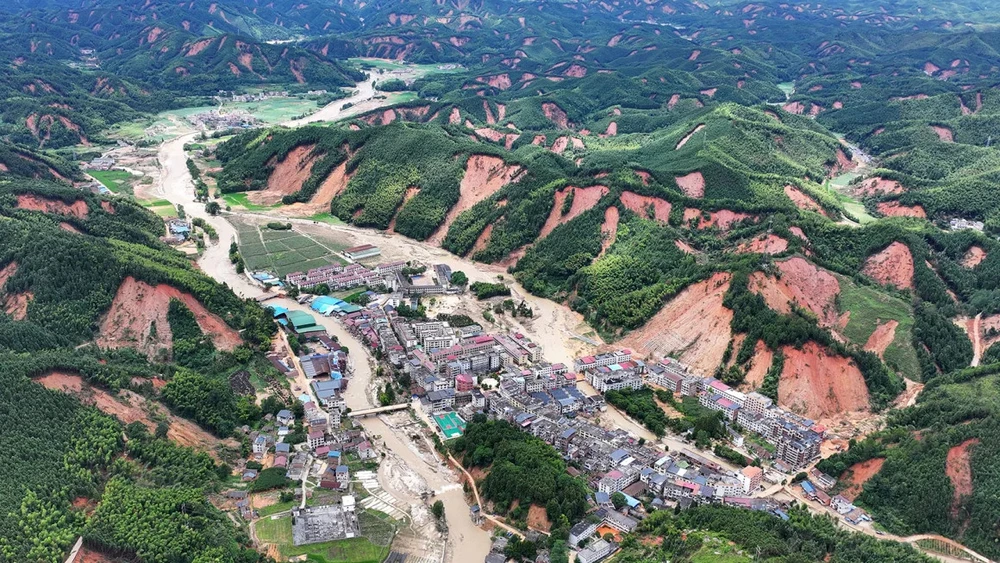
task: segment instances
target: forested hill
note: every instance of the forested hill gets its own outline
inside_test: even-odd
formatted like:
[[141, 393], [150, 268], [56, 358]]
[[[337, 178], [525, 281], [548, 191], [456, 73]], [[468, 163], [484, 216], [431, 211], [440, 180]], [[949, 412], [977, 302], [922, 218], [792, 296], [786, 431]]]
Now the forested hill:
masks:
[[[219, 491], [232, 471], [226, 463], [242, 457], [239, 441], [222, 442], [240, 425], [260, 425], [262, 412], [251, 399], [236, 397], [229, 384], [230, 374], [243, 369], [265, 378], [273, 369], [260, 353], [276, 331], [269, 315], [254, 302], [246, 302], [193, 268], [188, 260], [158, 241], [164, 233], [163, 220], [127, 199], [103, 199], [64, 185], [30, 179], [36, 173], [30, 168], [24, 173], [6, 169], [0, 184], [0, 445], [0, 463], [5, 469], [0, 496], [0, 562], [61, 561], [78, 536], [107, 553], [150, 561], [258, 562], [258, 555], [226, 516], [207, 501], [206, 494]], [[180, 438], [197, 450], [178, 444]], [[136, 421], [126, 426], [118, 418]]]

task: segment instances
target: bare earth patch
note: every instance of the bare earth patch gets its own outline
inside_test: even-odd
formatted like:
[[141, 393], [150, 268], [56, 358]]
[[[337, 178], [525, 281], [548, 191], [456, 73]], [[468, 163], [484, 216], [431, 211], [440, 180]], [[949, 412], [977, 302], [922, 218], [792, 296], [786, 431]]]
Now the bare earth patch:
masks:
[[941, 126], [931, 126], [932, 129], [937, 135], [941, 141], [949, 143], [954, 143], [953, 132], [949, 128]]
[[981, 247], [977, 245], [973, 245], [968, 250], [961, 260], [961, 264], [965, 267], [970, 268], [974, 268], [980, 264], [985, 259], [987, 255], [986, 251]]
[[980, 439], [973, 438], [965, 441], [958, 445], [949, 449], [946, 460], [945, 472], [949, 478], [954, 489], [951, 512], [954, 517], [958, 515], [958, 507], [963, 497], [967, 497], [972, 494], [973, 488], [970, 459], [971, 455], [970, 448], [978, 444]]
[[602, 239], [602, 246], [600, 254], [603, 255], [606, 251], [615, 241], [618, 227], [619, 217], [618, 207], [612, 206], [605, 209], [604, 221], [601, 227]]
[[10, 279], [16, 273], [18, 266], [16, 262], [10, 262], [0, 270], [0, 291], [2, 291], [4, 286], [8, 279]]
[[892, 342], [895, 336], [895, 330], [899, 323], [895, 320], [890, 320], [884, 323], [879, 324], [870, 336], [864, 346], [865, 350], [873, 352], [882, 357], [886, 349]]
[[897, 241], [892, 243], [881, 251], [869, 257], [861, 272], [882, 284], [895, 286], [900, 289], [912, 289], [914, 270], [913, 259], [909, 249], [906, 245]]
[[676, 145], [675, 150], [679, 150], [698, 132], [702, 130], [705, 126], [705, 124], [699, 124], [698, 126], [682, 138]]
[[529, 508], [527, 519], [527, 524], [529, 528], [536, 530], [549, 531], [551, 527], [551, 523], [548, 519], [545, 507], [533, 503]]
[[295, 215], [311, 215], [322, 212], [329, 212], [331, 202], [334, 198], [345, 190], [353, 174], [348, 174], [346, 169], [349, 158], [337, 166], [323, 182], [307, 203], [297, 203], [281, 208], [282, 214]]
[[[624, 191], [620, 198], [625, 207], [640, 217], [647, 218], [652, 218], [658, 221], [666, 223], [669, 219], [670, 212], [672, 207], [670, 203], [663, 199], [638, 194], [628, 191]], [[652, 217], [649, 213], [651, 208], [653, 212]]]
[[878, 177], [874, 177], [866, 180], [860, 184], [858, 188], [854, 190], [855, 195], [860, 196], [865, 196], [889, 194], [900, 194], [905, 191], [903, 186], [897, 181]]
[[156, 425], [151, 416], [151, 412], [157, 412], [166, 417], [169, 425], [167, 437], [178, 443], [215, 456], [214, 451], [221, 441], [190, 421], [171, 414], [166, 407], [157, 402], [148, 400], [144, 397], [128, 390], [122, 390], [116, 396], [90, 385], [76, 374], [55, 371], [34, 380], [46, 388], [56, 390], [77, 396], [82, 403], [95, 406], [104, 413], [115, 416], [124, 423], [140, 422], [153, 432]]
[[71, 204], [67, 204], [60, 200], [51, 199], [31, 194], [19, 194], [17, 197], [17, 207], [21, 209], [72, 216], [82, 219], [86, 219], [89, 213], [89, 209], [85, 201], [81, 199], [76, 201]]
[[[750, 368], [747, 370], [744, 381], [744, 385], [749, 389], [758, 389], [763, 382], [766, 374], [771, 366], [773, 359], [773, 351], [765, 345], [763, 341], [758, 341], [755, 346]], [[738, 348], [734, 347], [734, 350]]]
[[263, 190], [248, 193], [248, 199], [252, 202], [259, 205], [272, 205], [278, 203], [286, 195], [290, 195], [300, 190], [305, 181], [309, 178], [317, 156], [312, 153], [314, 145], [302, 145], [291, 150], [282, 161], [276, 164], [268, 179], [267, 187]]
[[172, 335], [167, 317], [170, 299], [179, 299], [190, 309], [203, 332], [211, 337], [217, 348], [230, 351], [243, 342], [241, 336], [220, 318], [210, 312], [192, 296], [165, 284], [160, 284], [154, 287], [131, 277], [125, 279], [119, 288], [108, 312], [102, 321], [97, 340], [98, 345], [105, 348], [134, 348], [153, 358], [160, 349], [172, 350]]
[[855, 464], [843, 473], [838, 479], [842, 481], [849, 480], [849, 486], [840, 493], [853, 502], [862, 491], [863, 485], [880, 471], [885, 461], [885, 458], [874, 458], [869, 460]]
[[806, 309], [816, 315], [820, 325], [826, 327], [836, 326], [838, 319], [836, 300], [840, 290], [839, 283], [835, 276], [801, 257], [796, 256], [776, 264], [781, 274], [780, 278], [765, 275], [761, 272], [756, 272], [751, 276], [749, 286], [751, 290], [761, 295], [769, 307], [779, 313], [786, 314], [791, 312], [793, 304]]
[[785, 363], [778, 389], [778, 404], [812, 419], [842, 415], [849, 412], [867, 412], [869, 408], [869, 394], [861, 372], [848, 358], [835, 355], [814, 342], [807, 342], [800, 351], [791, 346], [784, 346]]
[[824, 216], [828, 216], [823, 209], [814, 199], [797, 188], [788, 184], [784, 188], [784, 192], [798, 208], [808, 211], [812, 211], [820, 214]]
[[522, 170], [520, 166], [508, 165], [499, 157], [484, 155], [471, 155], [468, 159], [463, 177], [460, 184], [460, 195], [459, 200], [449, 211], [442, 225], [428, 240], [433, 244], [441, 244], [450, 226], [458, 215], [490, 196], [506, 185], [517, 180]]
[[559, 106], [551, 102], [546, 102], [542, 104], [542, 109], [545, 116], [548, 119], [558, 127], [562, 129], [569, 129], [570, 127], [567, 115]]
[[705, 188], [705, 181], [701, 171], [695, 171], [685, 175], [676, 177], [675, 180], [678, 186], [686, 196], [694, 198], [700, 198], [704, 196]]
[[[553, 206], [547, 219], [538, 237], [538, 241], [547, 236], [558, 226], [566, 223], [593, 207], [609, 191], [606, 186], [598, 185], [585, 188], [581, 188], [570, 186], [556, 192]], [[563, 215], [562, 211], [563, 203], [572, 191], [573, 197], [571, 206], [568, 212]]]
[[692, 255], [697, 254], [697, 250], [695, 249], [685, 242], [680, 240], [675, 240], [674, 242], [676, 247], [684, 253]]
[[730, 324], [734, 313], [722, 305], [723, 298], [729, 287], [730, 274], [718, 272], [707, 280], [689, 286], [671, 300], [641, 328], [631, 333], [617, 345], [639, 351], [640, 355], [661, 357], [670, 354], [677, 354], [680, 361], [701, 372], [710, 373], [720, 364], [725, 351], [732, 336]]
[[740, 244], [737, 248], [737, 253], [759, 253], [772, 255], [779, 254], [787, 250], [788, 245], [788, 241], [774, 234], [768, 234], [762, 237], [757, 237], [750, 241]]
[[923, 207], [919, 205], [909, 206], [903, 205], [896, 201], [886, 201], [878, 203], [876, 207], [879, 212], [888, 217], [907, 217], [926, 218], [926, 213]]
[[701, 210], [693, 208], [685, 208], [683, 216], [683, 221], [685, 225], [689, 224], [692, 220], [698, 219], [696, 228], [700, 230], [716, 227], [723, 231], [727, 230], [734, 224], [747, 219], [753, 218], [753, 216], [742, 212], [736, 212], [724, 209], [707, 213], [707, 218]]
[[797, 226], [789, 227], [789, 231], [794, 235], [804, 241], [809, 242], [805, 234], [801, 228]]
[[32, 292], [21, 292], [8, 295], [3, 301], [4, 307], [4, 312], [16, 321], [24, 320], [27, 316], [27, 309], [34, 296]]

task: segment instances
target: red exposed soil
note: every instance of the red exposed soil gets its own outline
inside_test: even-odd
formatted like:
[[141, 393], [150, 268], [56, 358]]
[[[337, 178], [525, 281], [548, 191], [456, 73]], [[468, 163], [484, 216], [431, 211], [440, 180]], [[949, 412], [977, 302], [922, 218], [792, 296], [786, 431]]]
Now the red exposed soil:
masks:
[[828, 216], [823, 209], [814, 199], [797, 188], [791, 185], [786, 185], [784, 188], [784, 192], [798, 208], [808, 211], [812, 211], [820, 214], [824, 216]]
[[605, 210], [604, 221], [601, 228], [602, 238], [602, 245], [601, 254], [603, 255], [606, 251], [615, 241], [618, 228], [619, 218], [620, 218], [618, 208], [612, 205]]
[[719, 272], [707, 280], [691, 285], [671, 300], [642, 327], [631, 333], [617, 345], [637, 350], [643, 356], [663, 356], [673, 353], [679, 354], [678, 359], [698, 371], [710, 374], [720, 364], [725, 351], [732, 337], [730, 324], [734, 313], [722, 305], [723, 298], [729, 287], [730, 274]]
[[879, 324], [870, 336], [864, 346], [865, 350], [875, 353], [882, 357], [886, 349], [892, 342], [895, 336], [895, 330], [899, 323], [895, 320], [890, 320], [884, 323]]
[[472, 249], [469, 253], [470, 257], [483, 250], [488, 246], [494, 225], [493, 223], [489, 223], [477, 239]]
[[855, 464], [846, 470], [838, 479], [842, 481], [849, 481], [849, 486], [841, 492], [841, 495], [853, 502], [862, 491], [863, 485], [880, 471], [885, 461], [885, 458], [874, 458], [869, 460]]
[[906, 206], [901, 204], [897, 201], [885, 201], [877, 204], [877, 210], [885, 216], [895, 217], [896, 216], [926, 218], [927, 216], [923, 207], [919, 205], [911, 206]]
[[[626, 191], [622, 193], [620, 200], [625, 206], [628, 209], [639, 216], [645, 218], [651, 218], [666, 223], [669, 219], [670, 212], [672, 207], [670, 203], [660, 198], [640, 195], [633, 192]], [[649, 217], [649, 209], [652, 205], [653, 213], [653, 217]]]
[[493, 142], [498, 142], [504, 140], [505, 134], [499, 131], [493, 129], [487, 128], [480, 128], [475, 130], [475, 133], [479, 136]]
[[946, 460], [945, 472], [949, 478], [954, 489], [951, 511], [953, 516], [958, 516], [958, 507], [963, 497], [967, 497], [972, 494], [973, 488], [970, 459], [971, 457], [970, 448], [978, 444], [980, 439], [974, 438], [965, 441], [958, 445], [949, 449]]
[[32, 292], [20, 292], [8, 295], [4, 300], [4, 312], [16, 321], [24, 320], [27, 316], [27, 309], [34, 296]]
[[[404, 194], [403, 200], [397, 211], [394, 215], [387, 228], [387, 231], [392, 232], [394, 231], [396, 222], [399, 212], [413, 197], [419, 193], [420, 189], [414, 186], [409, 186]], [[346, 180], [345, 182], [345, 188], [346, 186]]]
[[836, 151], [836, 163], [831, 168], [829, 173], [830, 177], [836, 176], [839, 173], [852, 170], [857, 167], [857, 163], [851, 160], [843, 151], [844, 150], [838, 148]]
[[333, 198], [344, 191], [353, 175], [347, 173], [347, 166], [350, 156], [344, 162], [337, 166], [323, 182], [307, 203], [295, 203], [282, 208], [282, 214], [297, 216], [310, 215], [322, 212], [328, 212]]
[[463, 212], [469, 209], [477, 203], [487, 198], [508, 184], [517, 180], [522, 170], [520, 166], [507, 165], [500, 157], [484, 155], [473, 155], [468, 158], [464, 175], [460, 184], [460, 195], [459, 200], [449, 211], [444, 222], [428, 240], [434, 244], [440, 244], [452, 222]]
[[932, 75], [937, 72], [940, 71], [940, 67], [937, 66], [928, 60], [923, 67], [924, 72], [929, 75]]
[[147, 43], [154, 43], [160, 36], [163, 32], [163, 29], [157, 27], [152, 28], [147, 35]]
[[960, 263], [965, 267], [970, 268], [974, 268], [980, 264], [985, 259], [987, 255], [986, 251], [981, 247], [977, 245], [972, 245], [967, 251]]
[[[556, 192], [554, 204], [546, 221], [539, 235], [538, 240], [546, 237], [558, 226], [566, 223], [593, 207], [609, 191], [606, 186], [598, 185], [585, 188], [581, 188], [570, 186]], [[570, 192], [574, 193], [570, 209], [566, 214], [562, 213], [563, 203]]]
[[869, 257], [861, 272], [884, 285], [893, 285], [901, 289], [912, 289], [914, 269], [913, 259], [909, 249], [904, 243], [894, 242], [883, 250]]
[[566, 149], [569, 143], [569, 138], [564, 136], [556, 139], [552, 146], [550, 150], [557, 154], [562, 154]]
[[611, 137], [617, 135], [617, 123], [613, 121], [608, 124], [605, 132], [598, 136], [605, 137]]
[[70, 223], [64, 222], [60, 222], [59, 227], [64, 230], [70, 232], [77, 234], [82, 234], [82, 232]]
[[16, 273], [18, 266], [16, 262], [12, 262], [7, 264], [4, 268], [0, 269], [0, 291], [2, 291], [4, 286], [8, 279], [10, 279]]
[[674, 150], [679, 150], [698, 132], [702, 130], [705, 126], [705, 124], [700, 124], [679, 141]]
[[89, 209], [85, 201], [81, 199], [76, 201], [71, 204], [67, 204], [60, 200], [50, 199], [31, 194], [19, 194], [17, 197], [17, 207], [21, 209], [72, 216], [82, 219], [86, 219], [89, 213]]
[[673, 94], [669, 100], [667, 104], [667, 106], [668, 110], [672, 110], [680, 100], [680, 94]]
[[838, 319], [836, 300], [840, 291], [839, 282], [832, 274], [801, 257], [796, 256], [776, 264], [781, 274], [780, 279], [757, 272], [751, 276], [749, 286], [751, 290], [761, 295], [770, 308], [782, 314], [790, 313], [794, 304], [813, 313], [821, 326], [828, 327], [836, 326]]
[[864, 181], [855, 189], [855, 194], [859, 196], [866, 196], [886, 194], [900, 194], [904, 192], [904, 187], [898, 181], [886, 179], [878, 177], [874, 177]]
[[862, 87], [862, 83], [858, 81], [852, 81], [850, 85], [852, 89], [861, 89]]
[[801, 102], [790, 102], [792, 103], [787, 103], [781, 108], [790, 113], [797, 114], [802, 114], [805, 110], [805, 105]]
[[141, 422], [152, 432], [156, 425], [150, 416], [151, 412], [158, 412], [167, 418], [169, 426], [167, 436], [176, 443], [210, 453], [215, 457], [214, 451], [221, 441], [190, 421], [170, 414], [168, 409], [155, 401], [151, 401], [131, 391], [125, 390], [120, 391], [117, 396], [89, 385], [78, 375], [62, 372], [52, 372], [34, 381], [47, 388], [75, 395], [82, 403], [92, 405], [107, 414], [115, 416], [124, 423]]
[[806, 242], [809, 242], [808, 239], [800, 227], [796, 226], [791, 226], [793, 227], [789, 227], [789, 230], [792, 234]]
[[554, 123], [558, 127], [562, 129], [569, 129], [570, 127], [566, 113], [556, 104], [549, 102], [542, 103], [542, 109], [545, 117]]
[[[766, 374], [772, 364], [773, 356], [773, 352], [765, 345], [763, 341], [758, 341], [755, 346], [750, 368], [747, 371], [744, 381], [745, 386], [749, 389], [755, 389], [760, 387], [764, 380]], [[734, 350], [739, 349], [734, 346]]]
[[279, 202], [286, 195], [290, 195], [300, 190], [305, 181], [310, 177], [313, 165], [319, 156], [312, 154], [315, 145], [302, 145], [291, 150], [282, 161], [275, 165], [268, 179], [267, 187], [263, 190], [248, 193], [248, 199], [252, 202], [259, 205], [272, 205]]
[[710, 98], [715, 96], [713, 95], [717, 92], [717, 88], [711, 88], [709, 89], [701, 90], [700, 93], [701, 94]]
[[688, 56], [688, 61], [695, 61], [700, 56], [701, 52], [700, 50], [695, 50]]
[[619, 34], [614, 36], [608, 41], [607, 46], [609, 47], [613, 47], [617, 45], [623, 37], [623, 35]]
[[461, 114], [459, 108], [453, 107], [450, 113], [449, 118], [449, 124], [456, 125], [461, 123]]
[[565, 76], [575, 78], [580, 78], [584, 77], [587, 73], [587, 68], [577, 64], [573, 64], [565, 70], [562, 74]]
[[[153, 358], [159, 349], [172, 350], [172, 335], [167, 317], [170, 300], [177, 299], [183, 302], [194, 315], [199, 326], [213, 341], [218, 348], [230, 351], [242, 343], [240, 335], [220, 318], [209, 311], [191, 295], [163, 283], [153, 287], [130, 276], [124, 280], [118, 290], [109, 310], [101, 324], [97, 341], [98, 345], [105, 348], [134, 348]], [[155, 322], [155, 335], [151, 328]]]
[[705, 188], [705, 181], [701, 171], [695, 171], [686, 175], [676, 177], [675, 180], [678, 186], [686, 196], [694, 198], [700, 198], [704, 196]]
[[766, 236], [754, 238], [752, 241], [740, 244], [737, 249], [737, 253], [759, 253], [772, 255], [779, 254], [787, 250], [788, 245], [788, 241], [774, 234], [767, 234]]
[[527, 524], [530, 529], [548, 532], [551, 527], [551, 523], [548, 519], [545, 507], [533, 503], [528, 509]]
[[698, 219], [697, 229], [707, 229], [713, 227], [717, 227], [724, 231], [729, 229], [733, 224], [754, 217], [745, 213], [728, 210], [713, 211], [708, 213], [707, 220], [700, 209], [688, 208], [684, 210], [683, 221], [685, 225], [689, 224], [693, 219]]
[[953, 143], [954, 141], [952, 132], [949, 128], [941, 126], [931, 126], [932, 129], [937, 135], [942, 142]]
[[841, 356], [832, 355], [830, 351], [813, 342], [807, 342], [800, 351], [791, 346], [784, 346], [785, 363], [778, 389], [778, 404], [812, 419], [852, 412], [868, 412], [869, 396], [862, 374], [850, 360]]

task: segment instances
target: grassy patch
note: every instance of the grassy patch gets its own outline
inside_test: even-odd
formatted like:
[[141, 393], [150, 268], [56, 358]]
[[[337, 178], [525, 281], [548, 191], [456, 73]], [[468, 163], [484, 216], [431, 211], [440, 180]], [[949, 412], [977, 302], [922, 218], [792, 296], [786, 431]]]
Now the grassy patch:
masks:
[[145, 207], [157, 215], [164, 218], [175, 217], [179, 216], [173, 204], [166, 200], [160, 200], [144, 201], [139, 203], [144, 207]]
[[247, 193], [239, 193], [224, 194], [222, 197], [226, 204], [234, 208], [241, 207], [249, 211], [263, 211], [275, 208], [280, 207], [280, 203], [269, 206], [255, 204], [248, 200]]
[[92, 177], [110, 190], [115, 193], [120, 193], [127, 190], [128, 186], [128, 182], [132, 177], [130, 173], [120, 170], [116, 170], [100, 171], [96, 170], [88, 172]]
[[736, 545], [731, 545], [729, 541], [723, 537], [711, 536], [705, 538], [703, 547], [693, 554], [690, 560], [693, 563], [736, 563], [751, 562], [752, 558], [742, 549]]
[[858, 285], [847, 278], [838, 276], [842, 291], [838, 297], [839, 311], [844, 312], [850, 311], [850, 318], [843, 332], [848, 339], [860, 345], [865, 343], [879, 324], [894, 320], [898, 322], [893, 340], [884, 353], [885, 360], [889, 366], [909, 378], [919, 381], [920, 375], [920, 368], [912, 343], [913, 320], [911, 307], [901, 299], [887, 295], [868, 287]]
[[336, 225], [343, 224], [343, 221], [336, 217], [328, 213], [318, 213], [307, 218], [313, 221]]
[[[278, 503], [259, 509], [258, 512], [262, 519], [258, 524], [258, 533], [260, 530], [260, 526], [264, 521], [263, 519], [273, 514], [289, 510], [298, 504], [296, 501], [288, 501], [290, 502]], [[279, 521], [275, 521], [267, 520], [267, 522], [281, 522]]]

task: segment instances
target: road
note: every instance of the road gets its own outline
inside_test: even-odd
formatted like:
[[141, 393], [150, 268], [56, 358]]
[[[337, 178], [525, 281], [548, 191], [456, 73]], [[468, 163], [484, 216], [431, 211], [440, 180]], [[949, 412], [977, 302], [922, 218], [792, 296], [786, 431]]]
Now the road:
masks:
[[966, 553], [975, 560], [984, 563], [989, 563], [991, 560], [953, 540], [936, 534], [920, 534], [908, 536], [899, 536], [888, 533], [878, 533], [871, 523], [863, 523], [859, 525], [849, 524], [844, 517], [831, 508], [823, 506], [806, 498], [800, 486], [795, 485], [782, 486], [781, 491], [796, 500], [812, 512], [816, 514], [827, 515], [834, 517], [840, 526], [850, 531], [862, 533], [882, 539], [911, 544], [928, 555], [946, 562], [956, 561], [955, 558], [923, 550], [914, 544], [919, 540], [937, 540]]

